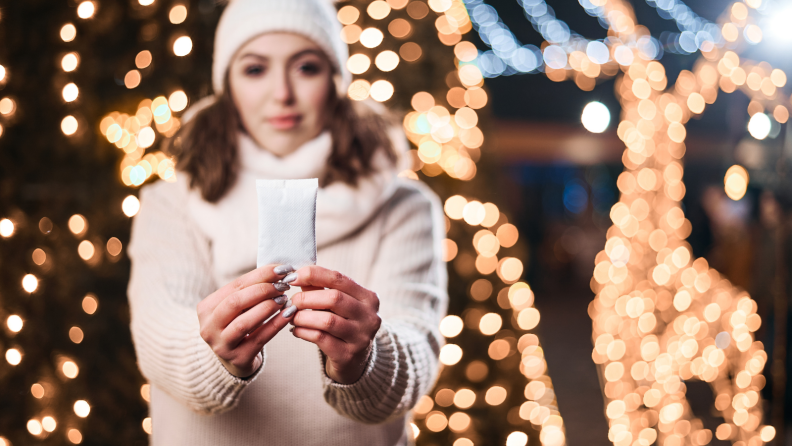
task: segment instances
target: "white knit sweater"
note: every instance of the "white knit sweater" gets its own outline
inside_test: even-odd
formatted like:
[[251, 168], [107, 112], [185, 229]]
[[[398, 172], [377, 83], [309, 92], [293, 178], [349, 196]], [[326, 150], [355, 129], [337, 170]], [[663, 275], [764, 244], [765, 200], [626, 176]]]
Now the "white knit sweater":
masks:
[[214, 206], [203, 201], [197, 191], [189, 190], [185, 173], [174, 183], [159, 182], [142, 189], [140, 213], [134, 219], [128, 253], [133, 263], [128, 292], [131, 310], [131, 328], [140, 369], [151, 385], [152, 446], [343, 445], [403, 445], [411, 443], [405, 417], [420, 397], [433, 386], [438, 370], [437, 356], [443, 340], [437, 328], [447, 309], [446, 272], [441, 256], [444, 224], [439, 199], [421, 183], [397, 178], [383, 204], [374, 208], [361, 227], [351, 227], [343, 237], [319, 246], [317, 264], [344, 273], [380, 295], [382, 326], [377, 335], [367, 369], [357, 382], [347, 386], [334, 382], [325, 374], [318, 348], [284, 330], [263, 348], [264, 364], [252, 377], [243, 380], [229, 373], [201, 337], [195, 305], [218, 288], [256, 266], [257, 210], [254, 182], [262, 176], [254, 167], [244, 164], [238, 180], [229, 193]]

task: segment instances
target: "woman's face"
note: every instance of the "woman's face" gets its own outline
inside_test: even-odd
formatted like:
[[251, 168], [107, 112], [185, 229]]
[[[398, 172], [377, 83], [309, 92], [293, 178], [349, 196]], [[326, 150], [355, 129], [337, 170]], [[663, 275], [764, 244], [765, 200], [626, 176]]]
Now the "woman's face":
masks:
[[312, 41], [296, 33], [266, 33], [253, 39], [239, 49], [231, 63], [229, 74], [231, 94], [245, 128], [250, 136], [261, 146], [277, 156], [283, 156], [292, 152], [304, 143], [318, 136], [325, 126], [326, 110], [332, 83], [332, 67], [324, 52]]

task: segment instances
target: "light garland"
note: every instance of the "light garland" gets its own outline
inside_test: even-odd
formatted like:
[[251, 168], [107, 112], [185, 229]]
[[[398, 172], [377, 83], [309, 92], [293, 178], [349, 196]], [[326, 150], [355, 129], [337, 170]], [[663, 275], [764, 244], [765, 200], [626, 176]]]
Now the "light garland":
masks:
[[[730, 93], [739, 88], [752, 96], [752, 116], [772, 106], [774, 119], [785, 123], [789, 114], [779, 90], [787, 81], [765, 64], [742, 63], [736, 53], [701, 44], [704, 57], [692, 72], [684, 70], [673, 89], [668, 90], [664, 67], [655, 60], [662, 50], [645, 28], [637, 24], [631, 7], [620, 0], [580, 0], [587, 11], [609, 26], [609, 38], [589, 42], [566, 28], [549, 13], [531, 15], [532, 23], [551, 38], [541, 54], [520, 45], [490, 7], [476, 0], [467, 3], [486, 8], [488, 21], [475, 22], [460, 0], [431, 0], [428, 6], [439, 15], [435, 22], [440, 42], [455, 48], [457, 84], [442, 99], [422, 91], [412, 96], [412, 111], [404, 117], [405, 133], [417, 149], [410, 151], [416, 167], [399, 175], [417, 179], [416, 171], [468, 181], [474, 178], [484, 136], [478, 126], [478, 110], [488, 102], [482, 79], [497, 72], [483, 68], [490, 53], [481, 53], [460, 37], [474, 27], [488, 29], [507, 42], [491, 51], [512, 70], [526, 69], [527, 50], [538, 62], [530, 71], [544, 71], [554, 81], [573, 79], [581, 89], [590, 90], [597, 80], [617, 76], [617, 89], [624, 111], [618, 134], [628, 147], [622, 158], [627, 169], [617, 181], [622, 197], [610, 214], [615, 224], [609, 231], [605, 250], [598, 255], [592, 287], [598, 294], [590, 309], [594, 322], [594, 360], [600, 365], [610, 425], [609, 438], [618, 446], [637, 443], [706, 444], [711, 436], [690, 411], [684, 396], [684, 380], [697, 378], [710, 382], [717, 394], [716, 405], [727, 420], [714, 435], [751, 446], [772, 438], [772, 427], [759, 427], [761, 416], [758, 390], [762, 385], [761, 370], [767, 355], [750, 334], [759, 327], [755, 304], [746, 294], [736, 290], [701, 259], [693, 260], [685, 239], [691, 229], [678, 204], [684, 194], [682, 162], [686, 121], [716, 100], [718, 88]], [[519, 281], [523, 265], [517, 257], [497, 257], [501, 248], [512, 247], [519, 234], [495, 205], [456, 195], [444, 203], [448, 218], [483, 228], [473, 237], [473, 268], [485, 276], [495, 273], [506, 286], [498, 295], [514, 313], [512, 326], [521, 330], [533, 330], [540, 320], [529, 285]], [[122, 181], [134, 188], [165, 166], [160, 178], [173, 180], [173, 163], [157, 153], [143, 156], [140, 143], [151, 147], [148, 123], [160, 113], [163, 126], [156, 129], [167, 138], [180, 123], [170, 112], [182, 110], [163, 97], [141, 103], [133, 116], [112, 112], [99, 125], [104, 135], [126, 153], [121, 166]], [[515, 409], [539, 431], [542, 445], [565, 445], [564, 427], [538, 337], [528, 332], [515, 344], [522, 357], [519, 370], [527, 378], [526, 401]], [[438, 432], [448, 429], [457, 435], [455, 446], [474, 444], [465, 434], [471, 427], [471, 417], [464, 412], [480, 397], [471, 389], [439, 389], [435, 398], [424, 397], [415, 412], [427, 430]], [[364, 74], [373, 66], [387, 74], [402, 61], [411, 62], [421, 57], [421, 46], [406, 41], [397, 53], [383, 50], [373, 59], [363, 53], [352, 54], [347, 65], [354, 74]], [[350, 4], [339, 11], [343, 40], [372, 50], [382, 44], [385, 34], [376, 27], [363, 30], [357, 23], [362, 13]], [[515, 348], [497, 336], [505, 322], [496, 312], [476, 315], [478, 330], [484, 336], [496, 336], [487, 353], [496, 361]], [[347, 91], [351, 99], [389, 101], [395, 90], [387, 79], [356, 79]], [[364, 8], [370, 17], [378, 21], [408, 4], [405, 0], [376, 1]], [[738, 6], [733, 6], [730, 20], [722, 25], [723, 37], [733, 47], [737, 39], [730, 27], [746, 30], [750, 25]], [[451, 342], [441, 350], [440, 361], [447, 367], [459, 364], [466, 352]], [[460, 334], [465, 323], [457, 316], [446, 317], [440, 331], [450, 339]], [[493, 385], [482, 397], [489, 406], [504, 403], [508, 390]], [[395, 19], [386, 28], [396, 39], [408, 35], [411, 24], [405, 19]], [[738, 193], [749, 178], [736, 168], [724, 181]], [[489, 279], [478, 279], [470, 291], [489, 298], [494, 288]], [[445, 240], [447, 262], [464, 253], [455, 240]], [[506, 440], [508, 445], [526, 445], [528, 435], [517, 430]], [[707, 24], [680, 22], [686, 33], [701, 25], [717, 41]], [[410, 17], [424, 17], [427, 11], [408, 7]], [[603, 58], [598, 52], [591, 42], [601, 43], [608, 53]], [[448, 416], [440, 406], [460, 409]], [[416, 438], [422, 429], [413, 422]], [[543, 3], [524, 1], [523, 6]], [[444, 98], [452, 110], [441, 105]], [[140, 393], [147, 399], [147, 386]]]

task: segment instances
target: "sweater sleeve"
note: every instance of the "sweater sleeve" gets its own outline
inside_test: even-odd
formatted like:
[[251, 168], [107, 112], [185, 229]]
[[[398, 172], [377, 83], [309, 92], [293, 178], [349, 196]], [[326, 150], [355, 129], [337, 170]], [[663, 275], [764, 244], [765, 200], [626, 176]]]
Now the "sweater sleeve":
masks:
[[236, 405], [242, 392], [261, 372], [266, 354], [262, 349], [262, 366], [250, 377], [243, 379], [229, 373], [201, 336], [196, 305], [218, 288], [212, 279], [209, 241], [198, 231], [187, 212], [187, 203], [185, 185], [160, 182], [142, 189], [140, 211], [133, 221], [128, 254], [132, 263], [128, 292], [131, 314], [131, 330], [139, 366], [143, 375], [149, 382], [198, 413], [209, 414], [227, 411]]
[[438, 354], [444, 340], [439, 332], [439, 323], [447, 310], [447, 277], [446, 266], [442, 258], [442, 244], [444, 237], [444, 223], [441, 205], [435, 195], [418, 183], [400, 189], [385, 210], [383, 233], [370, 282], [372, 289], [379, 295], [382, 324], [376, 336], [366, 370], [357, 382], [346, 385], [335, 382], [324, 373], [324, 398], [340, 414], [364, 423], [382, 423], [404, 414], [416, 404], [419, 398], [430, 390], [436, 380], [438, 369]]

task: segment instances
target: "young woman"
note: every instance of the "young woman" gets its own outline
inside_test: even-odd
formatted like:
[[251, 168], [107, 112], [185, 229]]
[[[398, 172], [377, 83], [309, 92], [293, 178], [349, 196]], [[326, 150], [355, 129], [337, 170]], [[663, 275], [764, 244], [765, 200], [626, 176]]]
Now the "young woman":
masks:
[[[184, 115], [186, 123], [170, 146], [177, 159], [177, 182], [160, 182], [142, 188], [140, 212], [134, 220], [129, 250], [132, 266], [129, 288], [132, 333], [141, 371], [151, 385], [152, 445], [193, 445], [402, 445], [412, 443], [406, 419], [408, 411], [434, 383], [442, 338], [436, 329], [447, 308], [446, 274], [441, 255], [444, 224], [439, 200], [418, 182], [396, 178], [397, 147], [404, 146], [403, 137], [389, 137], [386, 120], [371, 108], [353, 104], [344, 96], [351, 77], [345, 67], [348, 52], [329, 0], [231, 0], [216, 30], [213, 66], [214, 96], [198, 103]], [[316, 223], [318, 264], [292, 272], [288, 265], [256, 266], [257, 218], [256, 178], [320, 178]], [[283, 282], [291, 282], [289, 305], [283, 295]]]

